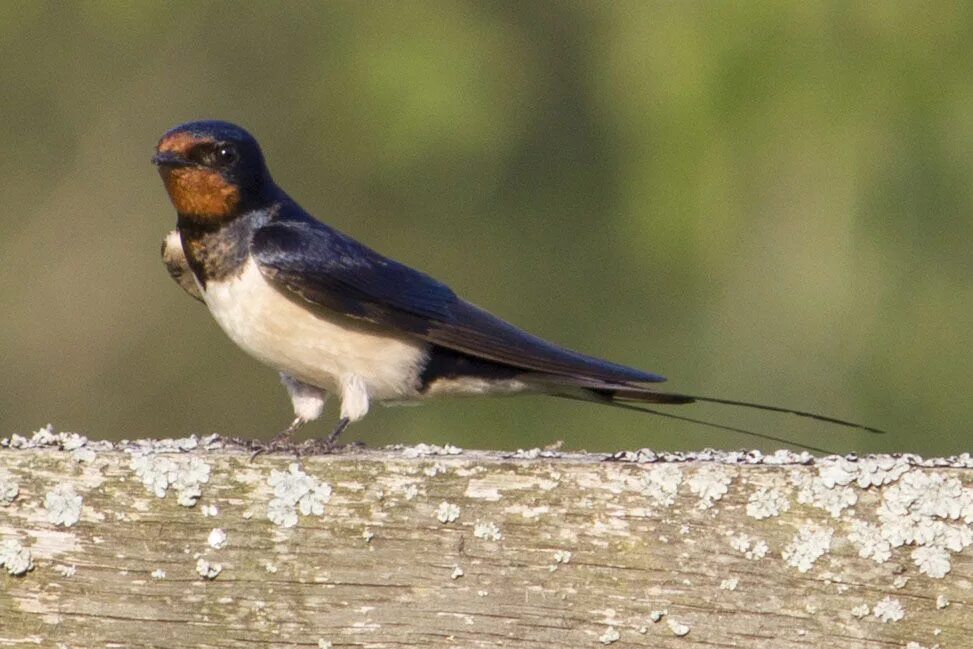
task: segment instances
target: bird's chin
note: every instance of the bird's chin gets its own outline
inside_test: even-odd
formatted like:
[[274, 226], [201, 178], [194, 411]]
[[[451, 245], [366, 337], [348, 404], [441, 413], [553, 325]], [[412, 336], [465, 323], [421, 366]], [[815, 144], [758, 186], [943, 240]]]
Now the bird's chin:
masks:
[[240, 199], [240, 193], [236, 186], [228, 182], [218, 171], [197, 167], [178, 167], [160, 166], [159, 171], [168, 194], [177, 212], [181, 215], [194, 218], [200, 221], [217, 222], [229, 220], [235, 215]]

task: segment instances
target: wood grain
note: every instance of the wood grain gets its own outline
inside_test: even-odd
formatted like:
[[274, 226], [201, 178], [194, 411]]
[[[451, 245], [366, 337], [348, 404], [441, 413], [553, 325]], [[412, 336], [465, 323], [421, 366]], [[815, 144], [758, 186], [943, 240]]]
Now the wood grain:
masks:
[[[968, 647], [972, 636], [970, 550], [945, 551], [949, 573], [938, 579], [935, 532], [948, 525], [960, 537], [971, 532], [966, 510], [970, 478], [963, 458], [924, 467], [917, 458], [877, 458], [896, 468], [870, 483], [863, 462], [820, 460], [805, 464], [777, 464], [755, 456], [706, 454], [693, 459], [630, 455], [608, 462], [603, 455], [513, 456], [467, 451], [453, 455], [422, 455], [431, 449], [363, 451], [299, 459], [278, 455], [257, 457], [219, 444], [173, 443], [118, 446], [90, 444], [66, 451], [64, 438], [33, 447], [0, 448], [0, 497], [15, 484], [16, 496], [0, 506], [0, 542], [14, 540], [31, 553], [33, 569], [17, 577], [0, 568], [0, 646], [91, 647], [713, 647], [907, 647]], [[930, 529], [930, 541], [887, 548], [862, 538], [868, 524], [888, 537], [895, 534], [889, 509], [903, 502], [920, 529]], [[926, 494], [939, 484], [941, 511], [914, 511], [904, 488], [916, 480]], [[194, 505], [179, 504], [179, 472], [200, 474], [202, 464], [210, 468]], [[166, 488], [161, 499], [142, 482], [158, 457], [173, 462]], [[287, 490], [303, 483], [318, 487], [303, 503], [321, 515], [288, 509]], [[71, 508], [71, 492], [82, 498], [79, 521]], [[297, 518], [293, 528], [280, 525], [290, 510]], [[857, 502], [831, 513], [851, 497]]]

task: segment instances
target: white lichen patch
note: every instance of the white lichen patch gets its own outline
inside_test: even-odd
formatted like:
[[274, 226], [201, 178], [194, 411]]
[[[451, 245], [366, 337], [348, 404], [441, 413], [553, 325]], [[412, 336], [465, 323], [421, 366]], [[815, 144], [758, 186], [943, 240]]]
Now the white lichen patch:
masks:
[[517, 449], [517, 451], [510, 456], [517, 459], [534, 460], [541, 456], [542, 449], [538, 447], [528, 449]]
[[719, 586], [721, 590], [734, 591], [738, 586], [739, 581], [737, 577], [733, 577], [722, 580]]
[[22, 545], [17, 539], [9, 539], [0, 544], [0, 567], [5, 567], [9, 574], [16, 576], [25, 574], [34, 567], [30, 550]]
[[[53, 425], [49, 423], [45, 426], [32, 433], [30, 438], [15, 434], [8, 438], [0, 438], [0, 446], [21, 449], [52, 447], [67, 451], [73, 451], [89, 443], [87, 438], [77, 433], [69, 432], [55, 432]], [[105, 450], [111, 450], [114, 446], [111, 442], [104, 441], [96, 443], [98, 447]]]
[[873, 611], [873, 615], [884, 623], [894, 622], [903, 619], [905, 614], [904, 609], [899, 600], [888, 596], [875, 605]]
[[200, 438], [195, 435], [183, 438], [147, 439], [137, 440], [131, 443], [136, 447], [135, 453], [184, 453], [201, 447], [210, 450], [224, 447], [218, 435], [213, 434]]
[[709, 509], [727, 493], [732, 477], [724, 466], [715, 465], [701, 465], [687, 480], [687, 485], [692, 493], [698, 497], [697, 508], [701, 510]]
[[29, 438], [14, 433], [10, 438], [0, 438], [0, 447], [7, 447], [15, 449], [56, 448], [70, 452], [74, 457], [74, 452], [87, 446], [90, 447], [94, 446], [102, 450], [111, 450], [115, 445], [107, 441], [102, 441], [91, 444], [85, 436], [71, 432], [63, 432], [55, 433], [52, 423], [36, 431]]
[[[827, 467], [822, 467], [822, 471], [826, 471], [825, 477], [809, 475], [805, 472], [796, 470], [791, 473], [790, 480], [798, 488], [797, 499], [799, 503], [813, 506], [826, 511], [833, 517], [838, 517], [843, 510], [857, 503], [857, 495], [853, 488], [839, 483], [845, 480], [850, 481], [854, 478], [834, 469], [827, 473]], [[831, 468], [838, 465], [832, 463]]]
[[549, 571], [553, 572], [557, 570], [560, 565], [569, 563], [572, 557], [572, 552], [565, 550], [558, 550], [554, 553], [553, 560], [554, 558], [554, 563], [548, 566]]
[[654, 623], [658, 623], [667, 614], [667, 610], [663, 609], [664, 610], [652, 610], [649, 615], [649, 619]]
[[318, 649], [333, 649], [333, 644], [329, 641], [323, 639], [319, 639], [317, 643]]
[[153, 579], [160, 580], [166, 578], [166, 571], [160, 568], [157, 568], [150, 573], [150, 575]]
[[911, 464], [905, 457], [894, 458], [889, 456], [878, 456], [860, 459], [858, 463], [858, 472], [856, 478], [856, 484], [862, 488], [868, 488], [874, 486], [881, 486], [895, 482], [910, 469]]
[[601, 643], [605, 645], [609, 645], [619, 640], [621, 636], [617, 629], [614, 627], [608, 627], [602, 635], [598, 639]]
[[943, 609], [949, 606], [951, 602], [944, 594], [938, 594], [936, 600], [936, 605], [937, 609]]
[[213, 580], [222, 572], [223, 568], [222, 564], [214, 562], [211, 562], [203, 558], [198, 558], [196, 565], [196, 572], [205, 579], [209, 580]]
[[418, 487], [415, 483], [411, 483], [402, 488], [402, 493], [406, 500], [411, 500], [415, 499], [418, 494]]
[[188, 457], [141, 452], [137, 452], [132, 455], [130, 466], [147, 490], [159, 498], [164, 498], [170, 487], [176, 491], [179, 504], [191, 508], [201, 495], [202, 484], [209, 482], [211, 466], [196, 456]]
[[777, 488], [765, 488], [759, 489], [749, 497], [746, 509], [747, 515], [753, 518], [760, 520], [777, 516], [784, 512], [788, 511], [790, 507], [790, 503], [784, 493]]
[[921, 573], [928, 575], [929, 577], [941, 579], [945, 577], [951, 569], [950, 553], [943, 547], [933, 545], [916, 547], [911, 553], [913, 561]]
[[799, 529], [798, 533], [784, 549], [781, 555], [787, 563], [803, 573], [810, 570], [816, 560], [829, 551], [834, 529], [826, 528], [815, 525], [804, 525]]
[[59, 484], [46, 494], [44, 504], [47, 519], [51, 524], [69, 527], [77, 523], [80, 518], [83, 499], [78, 495], [70, 484]]
[[680, 637], [686, 636], [690, 632], [691, 628], [686, 624], [678, 621], [673, 618], [667, 618], [666, 622], [670, 630], [675, 636]]
[[87, 437], [76, 433], [65, 433], [63, 432], [58, 434], [59, 445], [61, 449], [70, 452], [73, 460], [78, 463], [88, 463], [93, 462], [96, 457], [94, 449], [87, 446], [88, 442]]
[[63, 433], [61, 440], [61, 447], [67, 451], [73, 451], [83, 447], [87, 444], [88, 440], [86, 436], [75, 433]]
[[682, 470], [677, 464], [661, 464], [644, 468], [642, 493], [650, 499], [658, 506], [669, 507], [674, 504], [678, 489], [683, 479]]
[[222, 528], [213, 528], [208, 536], [207, 543], [212, 549], [221, 549], [225, 547], [227, 543], [227, 534]]
[[304, 472], [297, 463], [291, 463], [286, 471], [273, 470], [266, 482], [272, 487], [274, 496], [268, 505], [268, 519], [276, 525], [286, 528], [294, 527], [298, 521], [298, 513], [304, 516], [322, 516], [332, 494], [331, 486]]
[[870, 614], [871, 610], [869, 606], [865, 602], [857, 605], [851, 609], [851, 615], [858, 619], [862, 619]]
[[492, 522], [483, 522], [479, 520], [475, 522], [473, 533], [475, 537], [483, 540], [494, 541], [498, 541], [502, 539], [502, 534], [498, 526]]
[[843, 457], [822, 459], [818, 464], [818, 475], [817, 479], [825, 488], [832, 489], [837, 486], [847, 486], [857, 479], [858, 471], [858, 464]]
[[362, 537], [366, 543], [370, 543], [375, 536], [374, 532], [367, 528], [365, 528], [362, 533]]
[[464, 570], [458, 565], [454, 565], [453, 569], [451, 573], [451, 579], [455, 580], [461, 578], [465, 574]]
[[877, 563], [884, 563], [890, 559], [892, 548], [890, 543], [883, 536], [879, 527], [859, 519], [854, 519], [850, 521], [851, 529], [846, 537], [858, 548], [858, 553], [861, 558], [871, 559]]
[[58, 439], [54, 429], [53, 424], [49, 423], [46, 426], [39, 429], [33, 433], [30, 441], [30, 447], [35, 447], [54, 446], [58, 444]]
[[769, 547], [766, 541], [762, 539], [756, 539], [754, 542], [752, 547], [749, 551], [745, 552], [745, 557], [749, 560], [759, 560], [764, 558], [769, 552]]
[[13, 502], [17, 497], [19, 493], [19, 485], [13, 475], [4, 469], [0, 469], [0, 506], [5, 506]]
[[219, 511], [215, 504], [208, 504], [206, 505], [202, 505], [200, 510], [202, 515], [205, 517], [214, 517], [218, 516]]
[[814, 461], [814, 456], [807, 451], [796, 452], [784, 449], [779, 449], [773, 453], [759, 458], [761, 463], [767, 465], [806, 465]]
[[458, 455], [463, 453], [463, 449], [449, 444], [442, 446], [421, 443], [414, 446], [402, 448], [402, 454], [404, 458], [415, 458], [446, 455]]
[[436, 519], [445, 524], [451, 523], [458, 519], [460, 512], [460, 506], [443, 500], [438, 507], [435, 513]]
[[769, 550], [767, 543], [761, 539], [754, 539], [744, 534], [740, 534], [730, 537], [730, 545], [736, 550], [744, 554], [745, 557], [750, 560], [758, 560], [764, 558]]
[[973, 543], [973, 529], [969, 526], [973, 519], [973, 490], [963, 487], [959, 479], [932, 472], [913, 471], [904, 474], [898, 482], [883, 490], [883, 499], [877, 511], [882, 535], [893, 548], [908, 545], [918, 546], [912, 551], [912, 559], [922, 573], [940, 579], [950, 571], [950, 553], [959, 552]]

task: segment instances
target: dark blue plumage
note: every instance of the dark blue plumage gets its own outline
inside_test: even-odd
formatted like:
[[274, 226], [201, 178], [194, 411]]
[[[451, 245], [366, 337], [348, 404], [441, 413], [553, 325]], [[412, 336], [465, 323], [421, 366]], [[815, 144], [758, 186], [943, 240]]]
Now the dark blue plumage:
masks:
[[567, 350], [530, 334], [458, 298], [450, 288], [425, 274], [383, 256], [337, 231], [305, 215], [289, 211], [280, 213], [275, 221], [258, 229], [253, 236], [250, 252], [266, 277], [310, 303], [396, 331], [415, 335], [435, 345], [477, 358], [516, 368], [524, 372], [550, 373], [612, 383], [665, 381], [663, 377]]

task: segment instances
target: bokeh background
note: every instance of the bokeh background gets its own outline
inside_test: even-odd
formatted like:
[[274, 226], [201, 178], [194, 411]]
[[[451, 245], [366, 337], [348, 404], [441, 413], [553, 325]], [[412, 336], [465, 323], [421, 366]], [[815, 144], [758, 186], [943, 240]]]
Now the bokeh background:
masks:
[[[872, 436], [791, 417], [695, 405], [676, 411], [840, 451], [909, 451], [942, 455], [970, 449], [973, 381], [973, 3], [783, 3], [752, 0], [744, 3], [634, 2], [0, 3], [0, 435], [27, 433], [45, 424], [111, 439], [213, 432], [266, 438], [290, 422], [290, 406], [274, 372], [250, 360], [224, 337], [206, 311], [169, 280], [158, 258], [159, 241], [176, 219], [148, 157], [161, 132], [185, 120], [212, 117], [239, 122], [258, 136], [277, 180], [312, 213], [379, 250], [445, 280], [470, 300], [558, 343], [667, 375], [672, 389], [814, 409], [889, 429], [888, 436]], [[551, 398], [445, 401], [416, 408], [377, 408], [346, 435], [371, 445], [421, 441], [474, 447], [525, 448], [563, 440], [567, 448], [777, 448], [779, 444], [644, 415]], [[305, 429], [305, 436], [329, 432], [331, 417]]]

